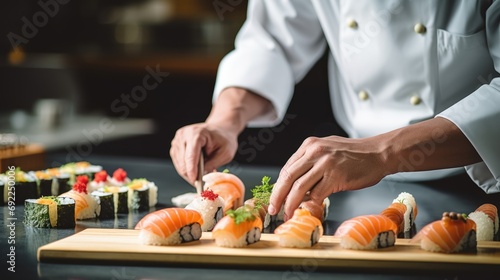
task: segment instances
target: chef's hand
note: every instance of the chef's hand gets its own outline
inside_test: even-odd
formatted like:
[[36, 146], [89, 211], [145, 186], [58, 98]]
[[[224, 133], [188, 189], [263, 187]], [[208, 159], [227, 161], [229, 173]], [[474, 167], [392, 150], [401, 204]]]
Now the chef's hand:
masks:
[[[336, 192], [366, 188], [374, 185], [387, 175], [402, 172], [433, 170], [445, 168], [462, 167], [482, 161], [480, 156], [463, 132], [453, 122], [441, 117], [436, 117], [431, 119], [410, 125], [369, 138], [353, 139], [334, 136], [322, 138], [308, 138], [292, 156], [282, 169], [276, 182], [270, 200], [269, 214], [276, 215], [284, 202], [285, 219], [292, 217], [294, 210], [298, 207], [306, 193], [310, 191], [309, 198], [320, 206], [326, 196]], [[414, 160], [415, 155], [420, 155], [418, 162]]]
[[174, 165], [178, 173], [187, 181], [192, 184], [197, 180], [198, 168], [198, 164], [201, 152], [203, 149], [205, 163], [204, 170], [213, 170], [231, 161], [236, 153], [237, 147], [237, 140], [238, 134], [208, 123], [197, 123], [180, 128], [177, 132], [171, 143], [170, 154]]
[[223, 90], [211, 110], [210, 114], [205, 122], [186, 126], [179, 129], [171, 143], [170, 154], [174, 165], [177, 171], [185, 180], [194, 185], [194, 181], [197, 179], [198, 165], [201, 151], [203, 149], [205, 162], [204, 169], [210, 171], [230, 162], [233, 158], [237, 149], [237, 140], [238, 136], [250, 120], [262, 114], [267, 114], [273, 110], [270, 102], [266, 99], [252, 92], [241, 88], [231, 87]]
[[285, 220], [292, 217], [294, 211], [302, 201], [306, 194], [310, 190], [309, 199], [321, 205], [326, 197], [335, 192], [360, 189], [374, 185], [382, 179], [387, 174], [384, 168], [384, 154], [377, 143], [369, 139], [353, 139], [333, 136], [323, 138], [311, 137], [305, 140], [298, 150], [293, 154], [281, 170], [272, 192], [269, 211], [271, 215], [277, 214], [284, 202]]

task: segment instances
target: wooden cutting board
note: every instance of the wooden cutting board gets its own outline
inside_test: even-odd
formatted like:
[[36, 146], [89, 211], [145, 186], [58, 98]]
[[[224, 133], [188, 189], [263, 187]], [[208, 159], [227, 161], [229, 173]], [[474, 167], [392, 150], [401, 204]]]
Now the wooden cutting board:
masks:
[[379, 269], [456, 271], [461, 270], [467, 271], [476, 270], [500, 270], [500, 242], [478, 242], [478, 249], [477, 253], [455, 254], [432, 253], [421, 250], [418, 245], [410, 244], [408, 239], [398, 239], [394, 247], [370, 251], [345, 250], [340, 247], [338, 238], [331, 236], [323, 236], [318, 244], [312, 248], [302, 249], [282, 248], [277, 246], [277, 236], [272, 234], [262, 234], [261, 241], [244, 248], [223, 248], [216, 245], [211, 237], [211, 233], [203, 233], [202, 238], [198, 241], [175, 246], [150, 246], [138, 244], [138, 230], [116, 229], [87, 229], [71, 236], [43, 246], [38, 249], [38, 258], [39, 262], [105, 263], [109, 264], [114, 263], [152, 264], [211, 265], [231, 267], [236, 266], [248, 266], [258, 268], [299, 267], [319, 269], [353, 268]]

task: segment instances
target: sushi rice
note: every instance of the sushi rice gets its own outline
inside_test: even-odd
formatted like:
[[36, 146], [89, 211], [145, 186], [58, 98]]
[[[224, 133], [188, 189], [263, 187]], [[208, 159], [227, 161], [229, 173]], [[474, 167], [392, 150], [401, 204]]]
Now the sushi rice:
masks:
[[201, 228], [203, 232], [211, 231], [219, 220], [223, 218], [224, 200], [220, 196], [217, 195], [213, 200], [202, 196], [198, 197], [185, 207], [185, 209], [190, 209], [198, 211], [201, 215], [203, 219], [204, 223]]

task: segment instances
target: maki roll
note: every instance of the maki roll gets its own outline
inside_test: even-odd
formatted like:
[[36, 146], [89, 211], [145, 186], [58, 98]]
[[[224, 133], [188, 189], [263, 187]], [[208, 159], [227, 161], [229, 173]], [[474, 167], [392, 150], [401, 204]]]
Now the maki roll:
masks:
[[185, 207], [186, 209], [190, 209], [198, 211], [201, 215], [204, 221], [204, 222], [201, 228], [203, 232], [211, 231], [218, 222], [222, 219], [223, 215], [224, 202], [221, 197], [210, 190], [206, 190], [201, 193], [201, 196], [198, 197]]
[[93, 180], [89, 183], [88, 190], [91, 192], [98, 190], [102, 188], [107, 185], [108, 176], [107, 172], [104, 170], [97, 172], [94, 176]]
[[25, 214], [24, 223], [28, 226], [43, 228], [71, 228], [75, 227], [75, 202], [72, 198], [49, 196], [45, 196], [38, 199], [29, 199], [25, 200]]
[[98, 207], [99, 205], [96, 198], [88, 193], [87, 190], [88, 178], [85, 174], [80, 176], [76, 177], [76, 181], [73, 186], [72, 190], [62, 194], [58, 197], [67, 197], [72, 198], [75, 202], [75, 216], [77, 220], [91, 219], [97, 217], [99, 209]]
[[70, 175], [71, 174], [62, 172], [57, 168], [51, 168], [44, 171], [54, 178], [52, 182], [51, 194], [55, 196], [57, 196], [63, 193], [70, 191], [72, 188], [72, 186], [70, 182]]
[[143, 179], [135, 179], [126, 185], [129, 189], [128, 200], [129, 198], [129, 208], [134, 209], [143, 210], [147, 210], [151, 207], [154, 207], [157, 203], [157, 193], [158, 189], [154, 182], [151, 182], [146, 179], [142, 178]]
[[424, 226], [410, 241], [414, 243], [420, 243], [421, 248], [426, 251], [446, 253], [456, 253], [472, 251], [473, 252], [477, 250], [476, 229], [476, 224], [473, 220], [468, 218], [465, 214], [460, 214], [453, 212], [444, 212], [441, 220], [438, 220]]
[[91, 195], [95, 197], [97, 201], [98, 205], [97, 216], [100, 219], [107, 219], [114, 218], [115, 216], [115, 205], [113, 195], [113, 193], [107, 192], [105, 192], [97, 190], [92, 192]]
[[212, 235], [215, 240], [216, 245], [223, 247], [243, 247], [258, 242], [260, 239], [263, 226], [262, 222], [255, 208], [247, 206], [242, 206], [235, 210], [228, 210], [225, 215], [216, 225], [212, 231]]
[[128, 187], [124, 186], [120, 187], [116, 186], [106, 186], [101, 189], [99, 189], [99, 191], [107, 193], [111, 193], [113, 196], [113, 201], [115, 213], [122, 214], [126, 214], [129, 212], [128, 209]]
[[18, 168], [16, 168], [14, 172], [15, 182], [15, 190], [16, 198], [15, 196], [16, 205], [22, 205], [26, 199], [35, 199], [39, 197], [38, 192], [38, 188], [37, 183], [35, 177], [30, 174], [25, 172]]
[[119, 168], [113, 172], [113, 176], [111, 177], [108, 176], [108, 184], [112, 186], [117, 186], [119, 187], [127, 185], [131, 181], [130, 178], [127, 177], [127, 173], [124, 169], [120, 168]]
[[204, 222], [199, 212], [192, 210], [181, 208], [165, 208], [148, 214], [141, 219], [135, 227], [135, 229], [140, 230], [139, 239], [139, 243], [146, 245], [175, 245], [183, 243], [195, 241], [200, 239], [202, 234], [201, 226]]
[[0, 206], [7, 205], [8, 197], [8, 186], [7, 186], [4, 174], [0, 174], [0, 195], [1, 193], [0, 202]]
[[35, 177], [38, 185], [38, 189], [40, 196], [49, 196], [54, 195], [52, 192], [52, 186], [54, 179], [54, 177], [50, 174], [45, 171], [37, 171], [33, 172], [33, 170], [30, 174]]
[[135, 179], [130, 182], [127, 186], [128, 190], [128, 205], [129, 209], [136, 210], [148, 210], [150, 206], [149, 205], [149, 188], [145, 179]]

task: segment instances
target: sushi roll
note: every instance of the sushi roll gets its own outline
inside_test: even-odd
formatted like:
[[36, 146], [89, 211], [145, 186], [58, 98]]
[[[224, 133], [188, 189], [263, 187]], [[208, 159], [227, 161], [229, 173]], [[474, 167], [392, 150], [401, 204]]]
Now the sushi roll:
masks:
[[235, 210], [228, 210], [223, 218], [215, 226], [212, 231], [212, 235], [215, 240], [216, 245], [223, 247], [243, 247], [254, 243], [260, 240], [263, 224], [255, 208], [247, 206], [243, 206]]
[[56, 196], [69, 191], [72, 189], [72, 185], [70, 182], [71, 177], [69, 173], [65, 173], [60, 171], [59, 168], [51, 168], [44, 171], [54, 178], [52, 182], [51, 193], [51, 195]]
[[3, 174], [0, 174], [0, 196], [1, 194], [0, 201], [0, 206], [7, 205], [8, 197], [8, 191], [7, 180], [4, 178], [7, 177]]
[[88, 178], [85, 174], [77, 177], [72, 190], [62, 194], [58, 197], [67, 197], [72, 198], [75, 202], [75, 218], [78, 220], [82, 220], [94, 218], [98, 217], [99, 205], [96, 198], [88, 193], [87, 190]]
[[147, 210], [151, 207], [154, 207], [157, 203], [157, 196], [158, 188], [153, 181], [151, 182], [144, 178], [139, 179], [135, 179], [126, 185], [129, 189], [128, 200], [129, 198], [129, 208], [134, 209], [143, 210]]
[[[314, 217], [318, 218], [321, 222], [325, 221], [328, 215], [328, 209], [330, 204], [330, 200], [327, 196], [321, 203], [311, 200], [304, 200], [299, 206], [299, 208], [308, 210]], [[308, 199], [307, 197], [304, 199]]]
[[114, 218], [115, 216], [115, 205], [113, 195], [113, 193], [105, 192], [104, 192], [97, 190], [98, 191], [93, 191], [91, 194], [96, 200], [98, 204], [98, 210], [96, 211], [98, 219], [107, 219]]
[[278, 245], [282, 247], [289, 247], [306, 248], [311, 247], [318, 243], [319, 239], [323, 234], [323, 229], [322, 222], [318, 218], [311, 215], [310, 211], [303, 209], [296, 209], [292, 218], [279, 226], [275, 229], [274, 233], [279, 236]]
[[201, 228], [203, 232], [211, 231], [223, 216], [224, 201], [221, 197], [210, 190], [204, 190], [198, 198], [194, 199], [194, 200], [184, 208], [198, 211], [201, 215], [204, 221], [204, 222]]
[[52, 183], [53, 185], [54, 178], [51, 174], [46, 172], [47, 171], [31, 171], [30, 174], [35, 177], [38, 187], [38, 193], [42, 196], [49, 196], [53, 195], [52, 192]]
[[28, 226], [43, 228], [71, 228], [75, 227], [75, 202], [72, 198], [49, 196], [45, 196], [38, 199], [27, 199], [25, 202], [25, 206], [24, 210], [25, 214], [24, 223]]
[[97, 190], [99, 191], [107, 193], [111, 193], [113, 196], [113, 201], [115, 212], [116, 213], [121, 214], [125, 214], [129, 213], [128, 202], [128, 191], [129, 191], [128, 187], [124, 186], [120, 187], [116, 186], [105, 186], [104, 188]]
[[272, 216], [268, 213], [268, 209], [269, 203], [270, 198], [274, 184], [270, 184], [271, 177], [267, 176], [263, 176], [261, 181], [261, 185], [257, 185], [251, 190], [252, 194], [252, 198], [245, 201], [244, 204], [254, 208], [258, 210], [260, 218], [263, 222], [263, 227], [267, 228], [271, 225], [276, 225], [276, 223], [283, 222], [284, 218], [284, 208], [282, 207], [280, 212], [276, 215]]
[[120, 168], [119, 168], [113, 172], [113, 176], [111, 177], [108, 176], [108, 185], [121, 187], [126, 185], [131, 182], [130, 178], [127, 177], [127, 173], [124, 169]]
[[127, 202], [129, 209], [134, 210], [149, 210], [149, 189], [147, 185], [143, 180], [138, 179], [132, 181], [127, 185], [128, 191], [128, 202]]
[[93, 180], [89, 183], [88, 190], [88, 191], [92, 192], [98, 190], [102, 188], [107, 185], [108, 176], [107, 172], [104, 170], [97, 172], [94, 176]]
[[146, 245], [175, 245], [183, 243], [195, 241], [200, 239], [202, 234], [201, 226], [203, 225], [203, 219], [198, 211], [182, 208], [165, 208], [148, 214], [141, 219], [135, 227], [135, 229], [140, 230], [139, 237], [139, 243]]
[[441, 220], [435, 221], [423, 227], [411, 240], [412, 243], [420, 243], [420, 247], [424, 250], [433, 252], [450, 253], [457, 253], [471, 251], [476, 251], [477, 247], [476, 232], [476, 224], [473, 220], [468, 218], [465, 214], [459, 214], [452, 212], [444, 212]]
[[38, 188], [36, 178], [32, 175], [26, 172], [25, 172], [18, 168], [16, 168], [14, 172], [15, 184], [14, 183], [15, 189], [15, 205], [23, 205], [26, 199], [35, 199], [39, 197], [38, 192]]
[[245, 187], [243, 182], [236, 175], [229, 173], [227, 169], [222, 172], [217, 172], [217, 171], [209, 173], [203, 176], [203, 180], [205, 183], [203, 188], [204, 190], [211, 189], [215, 193], [222, 197], [225, 203], [224, 212], [225, 212], [231, 209], [236, 209], [244, 205], [244, 201]]
[[486, 203], [481, 205], [473, 212], [468, 215], [469, 218], [473, 220], [476, 224], [476, 235], [477, 241], [492, 241], [497, 240], [499, 225], [498, 211], [495, 205], [488, 203]]
[[397, 225], [390, 219], [381, 215], [361, 215], [343, 222], [338, 228], [335, 233], [334, 236], [340, 237], [340, 246], [345, 249], [364, 250], [371, 250], [381, 248], [391, 247], [395, 244], [397, 228]]

